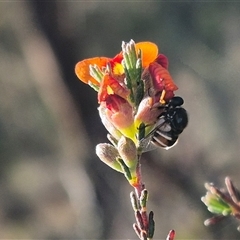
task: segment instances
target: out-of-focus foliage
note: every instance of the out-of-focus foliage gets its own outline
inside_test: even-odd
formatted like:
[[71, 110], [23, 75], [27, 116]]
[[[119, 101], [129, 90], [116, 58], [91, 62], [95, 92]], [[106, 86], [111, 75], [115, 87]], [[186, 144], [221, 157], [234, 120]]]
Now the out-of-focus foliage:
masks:
[[81, 83], [74, 74], [74, 66], [77, 61], [98, 55], [112, 57], [119, 49], [121, 41], [133, 39], [137, 42], [148, 40], [157, 43], [161, 52], [168, 56], [170, 63], [169, 70], [179, 88], [178, 94], [186, 100], [184, 106], [189, 112], [189, 125], [174, 148], [168, 151], [159, 149], [143, 157], [143, 172], [145, 182], [150, 194], [147, 208], [154, 210], [156, 225], [155, 238], [165, 238], [170, 229], [176, 229], [176, 239], [223, 239], [238, 238], [239, 234], [235, 229], [237, 224], [230, 222], [225, 222], [213, 227], [205, 228], [203, 222], [209, 215], [200, 199], [205, 192], [203, 183], [212, 181], [217, 185], [221, 185], [226, 175], [230, 176], [236, 184], [240, 181], [239, 147], [240, 143], [240, 94], [240, 51], [240, 4], [236, 2], [170, 2], [152, 1], [140, 2], [78, 1], [43, 1], [13, 2], [0, 3], [0, 165], [0, 238], [42, 238], [117, 239], [136, 238], [131, 226], [134, 221], [129, 196], [131, 189], [123, 177], [100, 162], [94, 154], [96, 143], [106, 141], [105, 132], [98, 116], [95, 93], [87, 86]]

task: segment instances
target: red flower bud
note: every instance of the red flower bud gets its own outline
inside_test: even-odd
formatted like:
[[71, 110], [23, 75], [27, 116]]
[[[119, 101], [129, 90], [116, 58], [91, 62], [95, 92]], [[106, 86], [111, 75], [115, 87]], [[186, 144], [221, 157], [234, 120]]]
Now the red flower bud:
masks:
[[111, 95], [108, 95], [105, 100], [107, 101], [101, 103], [106, 106], [107, 110], [106, 111], [106, 115], [112, 123], [117, 129], [121, 131], [121, 129], [130, 127], [133, 123], [134, 120], [133, 115], [133, 110], [130, 104], [123, 98], [115, 94]]

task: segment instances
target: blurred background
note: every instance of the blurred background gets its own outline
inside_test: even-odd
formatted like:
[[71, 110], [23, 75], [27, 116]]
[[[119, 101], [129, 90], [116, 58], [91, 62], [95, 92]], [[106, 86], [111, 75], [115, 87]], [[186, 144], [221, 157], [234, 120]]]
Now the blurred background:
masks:
[[150, 193], [148, 210], [154, 210], [156, 225], [155, 239], [164, 239], [170, 229], [175, 229], [177, 235], [176, 239], [238, 239], [240, 234], [236, 229], [238, 222], [229, 220], [212, 227], [205, 227], [202, 222], [211, 215], [199, 198], [205, 194], [204, 182], [213, 182], [220, 187], [224, 186], [224, 178], [229, 175], [240, 188], [240, 93], [240, 3], [219, 1], [204, 2], [130, 1], [11, 1], [0, 3], [0, 230], [0, 239], [137, 239], [132, 227], [134, 216], [130, 203], [129, 194], [132, 190], [123, 176], [103, 164], [95, 155], [95, 145], [101, 142], [107, 142], [106, 131], [100, 121], [97, 110], [96, 92], [79, 81], [74, 73], [74, 65], [82, 59], [97, 56], [113, 56], [121, 50], [121, 42], [132, 39], [136, 41], [153, 41], [160, 47], [160, 51], [169, 57], [170, 71], [179, 89], [177, 94], [184, 98], [185, 102], [184, 106], [189, 114], [189, 125], [180, 137], [179, 143], [169, 151], [159, 149], [143, 155], [142, 164], [144, 181]]

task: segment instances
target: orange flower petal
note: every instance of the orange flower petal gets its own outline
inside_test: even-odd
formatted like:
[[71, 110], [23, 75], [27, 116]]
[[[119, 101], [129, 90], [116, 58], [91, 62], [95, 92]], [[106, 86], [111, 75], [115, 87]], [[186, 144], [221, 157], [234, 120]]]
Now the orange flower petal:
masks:
[[157, 58], [158, 52], [158, 46], [155, 44], [151, 42], [138, 42], [140, 43], [136, 43], [136, 51], [138, 54], [138, 50], [141, 49], [142, 53], [142, 64], [143, 68], [145, 68], [152, 62]]
[[120, 84], [116, 79], [111, 77], [112, 76], [106, 75], [105, 75], [102, 82], [101, 81], [100, 88], [98, 94], [98, 99], [99, 103], [105, 101], [108, 96], [114, 94], [115, 94], [125, 99], [127, 98], [129, 94], [129, 90], [120, 85]]
[[[114, 67], [114, 65], [118, 66], [119, 65], [115, 63], [121, 63], [122, 59], [123, 59], [122, 52], [118, 53], [114, 58], [101, 57], [97, 57], [86, 59], [77, 63], [75, 67], [75, 73], [79, 79], [83, 82], [87, 84], [90, 82], [95, 85], [99, 86], [99, 82], [93, 78], [90, 74], [89, 65], [94, 65], [96, 64], [100, 69], [106, 66], [109, 61]], [[135, 44], [137, 53], [140, 48], [142, 52], [142, 62], [143, 68], [145, 68], [152, 62], [157, 58], [158, 53], [158, 49], [157, 45], [151, 42], [140, 42]], [[122, 73], [123, 69], [120, 69], [119, 67], [113, 70], [118, 74]]]
[[99, 82], [93, 78], [90, 74], [89, 65], [94, 65], [96, 64], [101, 70], [101, 68], [106, 66], [107, 62], [108, 62], [112, 59], [105, 57], [96, 57], [92, 58], [86, 59], [77, 63], [75, 67], [75, 73], [80, 80], [85, 83], [88, 84], [88, 82], [90, 82], [95, 85], [99, 85]]
[[[136, 53], [138, 53], [138, 50], [141, 49], [142, 53], [142, 62], [143, 68], [145, 68], [152, 62], [157, 58], [158, 52], [158, 46], [155, 44], [151, 42], [140, 42], [135, 44], [136, 49]], [[122, 63], [120, 62], [123, 60], [123, 56], [121, 51], [120, 53], [115, 56], [112, 60], [114, 62]]]

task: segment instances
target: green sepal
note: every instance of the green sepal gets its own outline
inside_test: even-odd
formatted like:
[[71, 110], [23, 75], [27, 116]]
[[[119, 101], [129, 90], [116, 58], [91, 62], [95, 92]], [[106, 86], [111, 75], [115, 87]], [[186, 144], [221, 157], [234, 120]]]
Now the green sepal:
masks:
[[132, 176], [130, 170], [121, 158], [117, 158], [118, 163], [121, 165], [122, 169], [122, 171], [127, 179], [128, 180], [130, 180], [128, 181], [132, 180]]
[[138, 57], [138, 58], [136, 62], [137, 77], [137, 80], [140, 80], [138, 81], [137, 82], [138, 85], [139, 81], [143, 81], [141, 80], [142, 72], [142, 54], [140, 49], [139, 48]]
[[133, 40], [131, 40], [129, 46], [129, 51], [130, 59], [132, 64], [132, 68], [134, 66], [135, 68], [137, 60], [137, 56], [135, 46], [135, 44]]
[[91, 83], [92, 82], [88, 82], [88, 85], [94, 89], [94, 90], [98, 92], [99, 90], [99, 86], [96, 85]]
[[227, 215], [231, 214], [232, 211], [231, 206], [222, 199], [219, 197], [211, 193], [207, 192], [206, 196], [201, 198], [203, 199], [202, 200], [207, 207], [209, 211], [216, 214], [220, 214]]
[[104, 77], [104, 74], [97, 65], [91, 65], [89, 66], [90, 74], [93, 78], [99, 82], [101, 82], [103, 77]]
[[122, 64], [124, 69], [125, 75], [125, 80], [127, 88], [130, 90], [130, 94], [129, 98], [131, 103], [134, 103], [135, 101], [135, 99], [133, 89], [131, 78], [129, 74], [129, 72], [126, 66], [126, 64], [124, 60], [123, 59]]
[[138, 141], [143, 140], [141, 139], [145, 138], [145, 131], [146, 127], [145, 123], [142, 122], [139, 126], [138, 129], [138, 136], [137, 137]]
[[135, 106], [139, 106], [140, 103], [144, 96], [144, 84], [142, 80], [140, 80], [137, 86], [136, 90], [135, 105]]

